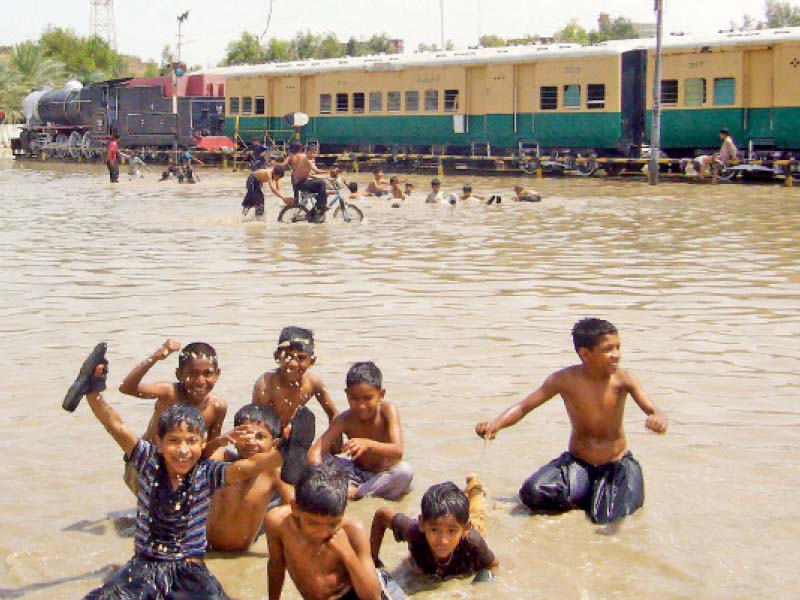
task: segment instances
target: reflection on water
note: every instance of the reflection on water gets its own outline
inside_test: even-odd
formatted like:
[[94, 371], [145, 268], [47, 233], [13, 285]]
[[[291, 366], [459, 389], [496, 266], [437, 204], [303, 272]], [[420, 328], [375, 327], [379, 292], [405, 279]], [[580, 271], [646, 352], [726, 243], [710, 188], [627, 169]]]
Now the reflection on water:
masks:
[[[418, 598], [721, 598], [790, 597], [795, 595], [800, 512], [792, 500], [800, 479], [796, 462], [800, 413], [796, 399], [800, 292], [798, 192], [780, 187], [668, 183], [653, 189], [643, 182], [566, 179], [526, 180], [545, 195], [541, 204], [511, 204], [512, 178], [444, 177], [446, 189], [457, 189], [470, 180], [478, 194], [502, 193], [502, 205], [429, 206], [422, 203], [430, 176], [410, 176], [420, 192], [398, 210], [381, 200], [362, 200], [367, 219], [363, 224], [281, 225], [275, 222], [279, 201], [271, 198], [266, 223], [242, 222], [238, 214], [246, 175], [209, 172], [196, 187], [146, 179], [110, 185], [100, 168], [50, 165], [27, 167], [0, 161], [3, 184], [0, 325], [6, 349], [0, 362], [5, 378], [1, 441], [6, 450], [2, 467], [0, 597], [75, 598], [98, 584], [100, 568], [129, 559], [132, 540], [116, 537], [111, 526], [87, 532], [69, 526], [134, 505], [121, 480], [122, 462], [114, 444], [83, 405], [71, 416], [60, 410], [60, 399], [87, 350], [100, 338], [110, 342], [110, 398], [133, 428], [144, 430], [152, 405], [114, 392], [124, 374], [170, 335], [186, 343], [202, 338], [217, 346], [223, 373], [216, 389], [230, 402], [230, 414], [248, 401], [255, 377], [270, 367], [279, 328], [290, 323], [312, 327], [317, 335], [318, 371], [342, 409], [344, 374], [351, 361], [374, 359], [384, 371], [388, 398], [399, 405], [405, 429], [406, 456], [416, 468], [415, 491], [397, 506], [417, 515], [420, 495], [430, 484], [476, 471], [484, 477], [493, 499], [488, 540], [503, 565], [497, 583], [479, 589], [459, 580], [418, 594]], [[473, 426], [533, 389], [549, 372], [576, 361], [568, 331], [575, 320], [588, 314], [608, 318], [620, 327], [625, 362], [672, 419], [666, 437], [645, 434], [643, 416], [632, 401], [625, 416], [630, 446], [643, 465], [648, 491], [644, 509], [613, 530], [591, 526], [581, 514], [531, 518], [515, 504], [516, 489], [533, 470], [565, 449], [570, 424], [556, 399], [486, 446], [472, 432]], [[245, 558], [210, 557], [210, 565], [233, 597], [266, 598], [266, 544], [262, 538]], [[348, 509], [367, 522], [381, 502], [368, 499]], [[405, 550], [386, 537], [385, 563], [399, 565]], [[170, 379], [175, 366], [169, 360], [154, 369], [151, 378]]]

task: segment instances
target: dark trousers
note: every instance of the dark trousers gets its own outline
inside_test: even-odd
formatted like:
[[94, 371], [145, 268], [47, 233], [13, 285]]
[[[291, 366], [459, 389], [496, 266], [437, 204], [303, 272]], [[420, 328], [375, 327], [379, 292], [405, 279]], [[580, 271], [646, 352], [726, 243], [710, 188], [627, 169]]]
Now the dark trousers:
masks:
[[109, 172], [110, 182], [118, 182], [119, 174], [119, 165], [118, 161], [107, 161], [107, 167]]
[[299, 192], [302, 191], [316, 195], [316, 211], [321, 214], [325, 210], [327, 203], [327, 193], [325, 183], [322, 179], [307, 178], [293, 184], [295, 195], [295, 200], [299, 200]]
[[584, 509], [594, 523], [609, 523], [627, 516], [642, 506], [644, 501], [644, 486], [641, 468], [630, 452], [626, 452], [620, 460], [599, 466], [591, 465], [566, 452], [541, 468], [524, 482], [519, 492], [521, 501], [534, 511], [565, 511], [575, 509]]

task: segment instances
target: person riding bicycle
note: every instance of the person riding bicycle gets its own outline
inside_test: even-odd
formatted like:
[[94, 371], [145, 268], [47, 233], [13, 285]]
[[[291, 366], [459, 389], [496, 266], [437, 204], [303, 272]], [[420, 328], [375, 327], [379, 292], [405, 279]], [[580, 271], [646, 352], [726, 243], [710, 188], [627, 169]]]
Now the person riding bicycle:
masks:
[[326, 188], [324, 180], [312, 178], [311, 174], [324, 174], [328, 172], [318, 169], [314, 162], [315, 148], [309, 148], [307, 152], [302, 152], [302, 145], [298, 142], [293, 142], [290, 147], [290, 155], [279, 165], [283, 167], [290, 166], [292, 170], [292, 182], [296, 202], [299, 202], [299, 192], [304, 191], [316, 195], [316, 206], [309, 214], [309, 221], [316, 222], [322, 222], [326, 208]]

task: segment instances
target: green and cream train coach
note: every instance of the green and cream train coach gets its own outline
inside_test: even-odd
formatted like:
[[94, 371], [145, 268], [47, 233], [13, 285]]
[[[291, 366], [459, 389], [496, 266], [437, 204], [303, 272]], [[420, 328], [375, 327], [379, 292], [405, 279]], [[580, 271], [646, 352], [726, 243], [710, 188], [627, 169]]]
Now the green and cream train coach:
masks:
[[[324, 150], [335, 150], [401, 146], [420, 149], [446, 145], [451, 152], [486, 144], [495, 149], [516, 150], [520, 144], [538, 143], [542, 149], [593, 150], [603, 156], [636, 156], [648, 142], [656, 45], [651, 39], [615, 41], [588, 47], [570, 44], [537, 45], [248, 65], [210, 70], [226, 76], [226, 126], [228, 133], [285, 130], [280, 117], [291, 112], [305, 112], [311, 117], [303, 135], [319, 140]], [[800, 27], [695, 37], [671, 36], [663, 44], [662, 85], [662, 149], [677, 152], [715, 145], [720, 127], [728, 127], [740, 145], [755, 137], [780, 149], [800, 149]]]

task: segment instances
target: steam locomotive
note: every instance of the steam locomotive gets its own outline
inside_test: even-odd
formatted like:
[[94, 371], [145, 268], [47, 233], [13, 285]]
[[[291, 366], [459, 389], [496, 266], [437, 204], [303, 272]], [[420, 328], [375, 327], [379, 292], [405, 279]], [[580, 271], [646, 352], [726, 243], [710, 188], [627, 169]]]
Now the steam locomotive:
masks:
[[224, 79], [195, 75], [179, 79], [177, 114], [173, 113], [172, 88], [170, 77], [145, 79], [123, 78], [82, 85], [75, 81], [68, 82], [62, 89], [33, 91], [22, 101], [26, 123], [18, 140], [14, 140], [12, 151], [18, 156], [58, 157], [89, 160], [103, 155], [106, 144], [112, 132], [119, 134], [121, 147], [138, 150], [155, 156], [174, 147], [185, 149], [197, 147], [205, 137], [224, 136]]

